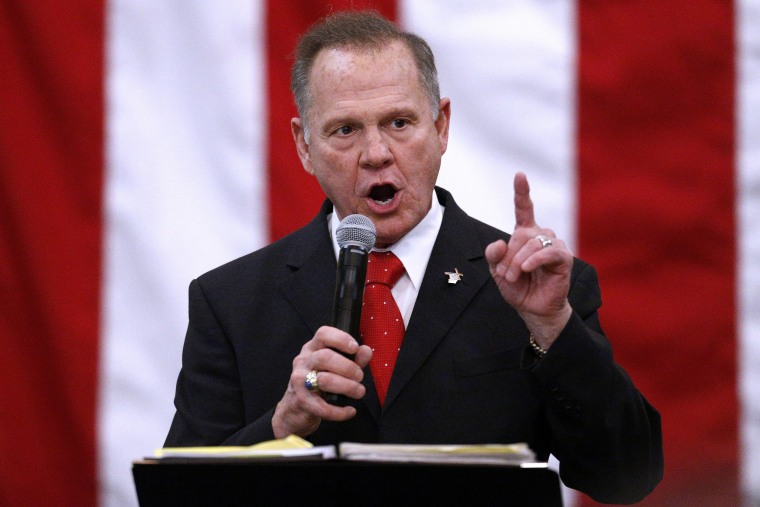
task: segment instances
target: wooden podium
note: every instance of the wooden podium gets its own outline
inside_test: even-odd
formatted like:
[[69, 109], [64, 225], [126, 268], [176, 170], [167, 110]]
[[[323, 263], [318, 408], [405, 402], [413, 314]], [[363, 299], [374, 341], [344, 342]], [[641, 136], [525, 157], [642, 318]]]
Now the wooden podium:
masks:
[[203, 460], [147, 460], [133, 463], [133, 475], [140, 507], [165, 506], [304, 506], [309, 507], [332, 506], [364, 506], [430, 505], [562, 507], [559, 479], [556, 473], [545, 468], [522, 468], [510, 466], [433, 464], [370, 462], [340, 460], [281, 460], [263, 461], [259, 459]]

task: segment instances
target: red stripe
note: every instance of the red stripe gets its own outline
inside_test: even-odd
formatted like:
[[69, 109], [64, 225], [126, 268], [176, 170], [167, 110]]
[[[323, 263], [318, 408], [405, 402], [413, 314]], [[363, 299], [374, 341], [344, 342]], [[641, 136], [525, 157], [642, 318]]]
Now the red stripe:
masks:
[[732, 3], [707, 0], [668, 2], [650, 0], [638, 2], [580, 2], [579, 115], [579, 253], [599, 268], [605, 305], [602, 311], [603, 325], [613, 341], [617, 358], [663, 415], [666, 468], [665, 480], [645, 505], [738, 505], [738, 458], [736, 374], [734, 191], [734, 16]]
[[0, 392], [0, 505], [94, 505], [96, 496], [95, 430], [101, 231], [102, 134], [103, 114], [103, 6], [100, 0], [73, 0], [58, 3], [39, 0], [4, 0], [0, 5], [0, 184], [0, 276], [2, 296], [0, 307], [0, 345], [3, 377]]
[[351, 9], [373, 8], [390, 19], [396, 19], [396, 0], [316, 0], [305, 2], [298, 0], [269, 0], [266, 5], [268, 94], [268, 118], [269, 136], [267, 148], [269, 187], [270, 238], [274, 240], [302, 226], [312, 218], [325, 198], [315, 179], [304, 171], [296, 153], [290, 127], [290, 118], [297, 116], [290, 89], [290, 67], [293, 61], [292, 55], [298, 36], [317, 20], [330, 12]]

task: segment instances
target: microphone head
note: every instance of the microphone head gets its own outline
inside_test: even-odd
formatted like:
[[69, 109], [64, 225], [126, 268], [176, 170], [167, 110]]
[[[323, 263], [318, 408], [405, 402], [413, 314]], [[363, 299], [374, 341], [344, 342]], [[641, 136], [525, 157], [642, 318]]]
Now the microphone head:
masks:
[[369, 252], [373, 247], [376, 240], [376, 229], [372, 221], [364, 215], [358, 214], [354, 214], [346, 217], [341, 221], [337, 228], [336, 233], [337, 241], [340, 249], [350, 245], [357, 246]]

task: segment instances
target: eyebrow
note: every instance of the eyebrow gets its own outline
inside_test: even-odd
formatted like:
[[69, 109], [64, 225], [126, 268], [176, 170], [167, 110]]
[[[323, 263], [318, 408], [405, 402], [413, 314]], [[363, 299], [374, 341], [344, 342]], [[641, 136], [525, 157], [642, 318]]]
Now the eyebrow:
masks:
[[[412, 107], [403, 107], [394, 105], [386, 110], [381, 112], [378, 116], [381, 124], [390, 120], [401, 117], [415, 120], [422, 115]], [[365, 122], [354, 115], [337, 115], [332, 118], [328, 118], [324, 125], [324, 131], [330, 132], [341, 125], [349, 125], [354, 126], [359, 125], [363, 125]], [[374, 111], [371, 115], [375, 116]]]

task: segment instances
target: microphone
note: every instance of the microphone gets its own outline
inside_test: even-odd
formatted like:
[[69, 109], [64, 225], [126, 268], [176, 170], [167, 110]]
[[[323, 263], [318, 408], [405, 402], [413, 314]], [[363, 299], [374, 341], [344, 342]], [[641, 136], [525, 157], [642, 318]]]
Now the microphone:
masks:
[[[346, 217], [342, 220], [336, 230], [337, 241], [340, 248], [337, 270], [331, 322], [331, 326], [351, 334], [356, 340], [360, 342], [360, 324], [363, 295], [366, 277], [368, 258], [369, 253], [376, 241], [376, 228], [370, 219], [360, 214], [354, 214]], [[345, 396], [326, 393], [325, 398], [329, 403], [345, 405]]]

